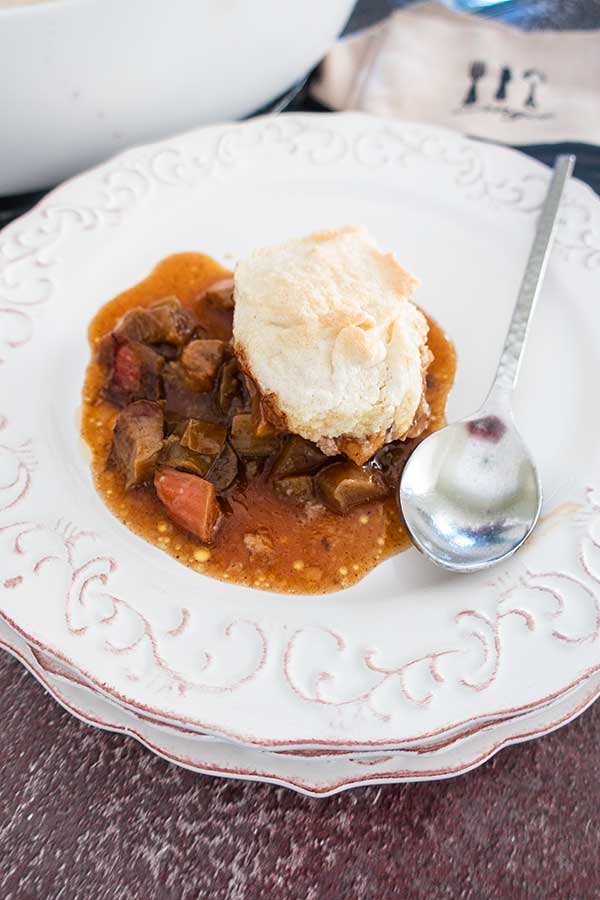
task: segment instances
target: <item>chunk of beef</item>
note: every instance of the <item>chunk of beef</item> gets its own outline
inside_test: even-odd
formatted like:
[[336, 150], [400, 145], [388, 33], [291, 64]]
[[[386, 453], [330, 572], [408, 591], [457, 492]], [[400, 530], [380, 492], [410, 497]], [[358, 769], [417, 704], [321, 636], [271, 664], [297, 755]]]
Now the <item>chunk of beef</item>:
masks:
[[185, 308], [177, 297], [169, 296], [154, 303], [147, 307], [135, 308], [127, 312], [117, 324], [114, 333], [119, 337], [148, 344], [164, 343], [179, 346], [183, 345], [191, 336], [197, 323], [190, 311]]
[[279, 435], [257, 436], [252, 414], [245, 413], [236, 415], [232, 418], [230, 439], [234, 449], [239, 456], [252, 459], [265, 458], [276, 452], [280, 448], [281, 439]]
[[334, 512], [343, 515], [356, 506], [367, 502], [385, 497], [389, 491], [372, 470], [357, 465], [349, 460], [334, 463], [320, 470], [316, 476], [315, 481], [318, 495], [325, 505]]
[[124, 314], [115, 327], [113, 334], [124, 340], [146, 343], [155, 343], [161, 341], [161, 331], [158, 323], [154, 318], [148, 309], [139, 307], [130, 310]]
[[109, 377], [103, 393], [108, 400], [121, 408], [137, 400], [158, 400], [161, 396], [161, 380], [160, 375], [165, 360], [150, 348], [139, 342], [121, 341], [113, 335], [112, 342], [112, 359]]
[[202, 477], [205, 476], [212, 464], [214, 457], [209, 456], [194, 452], [188, 448], [181, 445], [179, 438], [175, 435], [170, 435], [165, 441], [159, 460], [160, 464], [192, 473]]
[[198, 339], [190, 342], [183, 350], [181, 357], [181, 363], [187, 376], [196, 389], [200, 391], [210, 391], [214, 384], [217, 373], [222, 363], [226, 349], [225, 341], [206, 339]]
[[239, 370], [236, 359], [232, 358], [224, 362], [221, 368], [217, 395], [220, 409], [226, 416], [250, 410], [250, 400], [245, 388], [243, 375]]
[[231, 338], [233, 329], [233, 302], [231, 282], [227, 280], [216, 283], [199, 295], [195, 309], [202, 329], [206, 335], [227, 341]]
[[163, 370], [163, 382], [166, 404], [166, 417], [171, 420], [178, 417], [185, 419], [193, 418], [209, 421], [214, 421], [216, 417], [211, 394], [199, 392], [187, 375], [185, 370], [180, 362], [171, 362], [166, 364]]
[[196, 319], [189, 310], [185, 308], [177, 297], [172, 295], [150, 305], [147, 310], [157, 324], [160, 332], [159, 342], [181, 346], [187, 342], [191, 337], [197, 324]]
[[195, 419], [189, 419], [187, 422], [180, 439], [181, 445], [189, 449], [198, 453], [214, 456], [221, 452], [227, 435], [227, 430], [224, 426]]
[[273, 466], [271, 473], [272, 480], [286, 476], [293, 476], [302, 475], [313, 472], [321, 466], [332, 461], [331, 457], [327, 457], [315, 444], [297, 435], [291, 435], [286, 441]]
[[214, 485], [200, 477], [167, 467], [160, 467], [156, 472], [154, 481], [158, 497], [165, 506], [171, 519], [179, 526], [186, 529], [206, 543], [211, 542], [223, 517], [217, 501]]
[[249, 399], [249, 406], [252, 413], [255, 432], [259, 437], [287, 433], [285, 418], [277, 410], [273, 395], [261, 392], [253, 378], [244, 372], [243, 379], [246, 392]]
[[117, 419], [113, 434], [113, 440], [109, 460], [124, 475], [127, 489], [152, 479], [158, 458], [163, 446], [163, 413], [161, 404], [142, 400], [131, 404], [121, 411]]
[[211, 284], [204, 295], [205, 302], [213, 306], [221, 309], [230, 310], [234, 308], [234, 300], [233, 296], [234, 290], [234, 281], [233, 277], [228, 277]]
[[218, 495], [223, 493], [233, 486], [238, 476], [239, 466], [239, 462], [237, 456], [228, 442], [226, 442], [220, 454], [214, 461], [205, 478], [213, 484]]
[[413, 439], [409, 441], [398, 441], [385, 445], [376, 455], [372, 463], [380, 472], [385, 482], [391, 490], [396, 489], [406, 462], [416, 443]]

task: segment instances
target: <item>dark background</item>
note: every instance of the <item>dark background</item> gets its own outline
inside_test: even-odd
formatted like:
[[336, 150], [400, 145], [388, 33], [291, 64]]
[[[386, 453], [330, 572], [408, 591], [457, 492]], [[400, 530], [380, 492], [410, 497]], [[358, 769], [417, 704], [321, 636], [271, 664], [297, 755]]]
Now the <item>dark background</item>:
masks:
[[[505, 22], [527, 29], [549, 28], [554, 29], [596, 29], [600, 27], [600, 0], [516, 0], [491, 9], [490, 13]], [[348, 24], [347, 31], [353, 31], [367, 26], [384, 17], [391, 11], [410, 6], [414, 0], [358, 0], [353, 14]]]
[[[198, 776], [161, 761], [130, 739], [90, 729], [66, 714], [11, 657], [0, 655], [0, 900], [156, 900], [254, 900], [258, 898], [301, 900], [445, 900], [503, 898], [586, 900], [600, 896], [600, 782], [599, 777], [600, 703], [567, 728], [537, 741], [508, 749], [477, 770], [458, 779], [424, 784], [364, 788], [323, 800], [308, 799], [281, 788]], [[503, 12], [503, 18], [522, 27], [600, 28], [600, 0], [523, 0]], [[349, 27], [359, 28], [406, 4], [388, 0], [360, 0]], [[580, 147], [579, 175], [597, 186], [600, 152]], [[33, 197], [0, 201], [0, 223], [31, 203]], [[534, 149], [535, 155], [551, 158], [556, 148]]]

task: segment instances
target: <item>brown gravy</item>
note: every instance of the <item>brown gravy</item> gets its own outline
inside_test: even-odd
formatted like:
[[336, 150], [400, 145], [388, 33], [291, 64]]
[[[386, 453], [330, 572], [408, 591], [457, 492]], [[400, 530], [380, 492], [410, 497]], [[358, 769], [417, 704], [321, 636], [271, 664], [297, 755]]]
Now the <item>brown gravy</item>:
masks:
[[[87, 369], [83, 393], [82, 434], [92, 453], [92, 469], [97, 489], [109, 509], [132, 530], [188, 566], [214, 577], [266, 590], [294, 593], [319, 593], [342, 589], [357, 581], [383, 559], [411, 545], [393, 497], [372, 502], [339, 516], [320, 506], [303, 507], [278, 497], [271, 489], [266, 476], [260, 475], [228, 497], [231, 509], [210, 548], [170, 521], [152, 486], [145, 486], [126, 491], [121, 473], [106, 466], [118, 410], [101, 397], [106, 372], [93, 358]], [[173, 293], [203, 321], [197, 298], [207, 286], [231, 274], [213, 259], [198, 253], [181, 253], [163, 259], [146, 279], [103, 305], [89, 326], [89, 338], [92, 349], [100, 338], [112, 330], [126, 310], [147, 304]], [[428, 432], [438, 429], [445, 421], [446, 400], [454, 378], [456, 359], [453, 345], [434, 321], [429, 319], [429, 346], [434, 356], [427, 378], [427, 397], [433, 412]]]

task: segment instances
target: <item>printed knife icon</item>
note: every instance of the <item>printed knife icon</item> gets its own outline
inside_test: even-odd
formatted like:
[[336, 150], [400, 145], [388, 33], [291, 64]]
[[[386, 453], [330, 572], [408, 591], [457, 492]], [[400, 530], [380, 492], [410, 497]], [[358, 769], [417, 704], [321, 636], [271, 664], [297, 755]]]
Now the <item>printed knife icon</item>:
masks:
[[499, 83], [497, 91], [494, 98], [499, 101], [503, 101], [506, 100], [507, 94], [507, 86], [512, 78], [511, 68], [504, 66], [501, 71]]
[[471, 79], [471, 83], [467, 94], [463, 102], [463, 106], [470, 105], [477, 102], [477, 82], [486, 74], [486, 65], [481, 61], [475, 61], [470, 65], [469, 75]]

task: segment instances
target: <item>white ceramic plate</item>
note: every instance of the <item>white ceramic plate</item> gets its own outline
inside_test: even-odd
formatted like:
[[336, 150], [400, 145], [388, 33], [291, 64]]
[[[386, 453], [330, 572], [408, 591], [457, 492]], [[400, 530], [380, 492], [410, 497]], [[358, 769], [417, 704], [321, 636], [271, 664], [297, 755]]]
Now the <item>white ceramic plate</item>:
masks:
[[[117, 701], [98, 690], [86, 678], [46, 651], [29, 644], [15, 631], [0, 619], [0, 637], [5, 636], [5, 643], [24, 650], [19, 656], [32, 661], [42, 683], [62, 683], [76, 686], [80, 694], [93, 694], [104, 708], [115, 708], [117, 719], [124, 712], [128, 720], [132, 716], [167, 733], [172, 732], [201, 743], [223, 741], [217, 736], [191, 728], [184, 723], [166, 723], [145, 712], [136, 714]], [[473, 735], [519, 718], [521, 728], [522, 722], [534, 717], [581, 688], [581, 684], [531, 711], [517, 713], [491, 721], [471, 723], [464, 727], [417, 744], [413, 743], [398, 747], [387, 747], [358, 751], [353, 748], [335, 747], [281, 749], [281, 748], [260, 749], [260, 753], [305, 756], [318, 756], [322, 758], [334, 756], [380, 756], [382, 752], [401, 751], [401, 755], [426, 754], [431, 757], [440, 750], [445, 750], [452, 744], [471, 739]], [[226, 741], [247, 748], [244, 744], [234, 741]], [[593, 683], [595, 676], [591, 676], [585, 683]]]
[[350, 590], [325, 596], [282, 597], [213, 581], [184, 568], [118, 524], [94, 492], [77, 425], [81, 384], [88, 357], [85, 335], [88, 322], [102, 302], [144, 276], [164, 255], [185, 249], [203, 250], [228, 261], [261, 244], [348, 222], [362, 222], [422, 280], [418, 301], [443, 323], [457, 344], [460, 368], [448, 411], [452, 418], [476, 408], [486, 391], [509, 317], [548, 175], [546, 168], [515, 152], [467, 140], [448, 131], [355, 115], [289, 116], [205, 129], [127, 153], [60, 188], [0, 236], [2, 450], [0, 460], [0, 616], [31, 643], [48, 650], [126, 708], [261, 747], [348, 747], [352, 749], [415, 745], [548, 702], [590, 676], [600, 666], [598, 448], [595, 384], [600, 321], [597, 303], [600, 257], [600, 206], [593, 192], [577, 182], [570, 185], [516, 400], [517, 419], [540, 466], [546, 500], [543, 520], [533, 540], [505, 566], [486, 574], [453, 577], [435, 569], [412, 550], [387, 562]]
[[[117, 709], [117, 720], [124, 711], [127, 719], [132, 716], [167, 733], [171, 731], [202, 743], [223, 740], [212, 734], [200, 731], [184, 722], [168, 723], [156, 718], [151, 712], [133, 712], [116, 699], [98, 689], [83, 675], [44, 649], [27, 644], [24, 638], [0, 619], [0, 636], [8, 634], [6, 641], [16, 647], [27, 648], [26, 658], [34, 661], [36, 670], [41, 676], [42, 683], [52, 683], [57, 680], [84, 689], [83, 694], [91, 692], [100, 700], [103, 706]], [[389, 747], [378, 745], [376, 749], [357, 750], [353, 747], [339, 747], [282, 748], [277, 746], [267, 749], [261, 749], [261, 753], [327, 757], [379, 755], [384, 752], [401, 750], [403, 754], [423, 754], [432, 755], [440, 750], [445, 750], [452, 744], [468, 740], [474, 735], [503, 723], [520, 719], [519, 726], [525, 721], [536, 716], [564, 698], [580, 689], [579, 685], [555, 698], [537, 706], [533, 710], [513, 713], [491, 720], [483, 720], [467, 723], [463, 726], [423, 740]], [[226, 738], [227, 742], [246, 747], [244, 743]], [[584, 683], [592, 683], [595, 676], [591, 676]]]
[[600, 675], [594, 676], [581, 686], [563, 696], [544, 709], [524, 714], [515, 722], [494, 725], [478, 734], [436, 752], [367, 752], [340, 756], [288, 754], [263, 751], [209, 737], [192, 736], [172, 726], [157, 727], [143, 718], [122, 709], [86, 686], [52, 674], [40, 666], [30, 647], [4, 623], [0, 622], [0, 646], [16, 657], [66, 710], [87, 724], [133, 737], [152, 752], [168, 761], [202, 774], [266, 782], [284, 786], [311, 796], [325, 797], [350, 788], [375, 784], [436, 780], [460, 775], [482, 764], [504, 747], [540, 736], [566, 724], [586, 709], [596, 697], [600, 688]]

